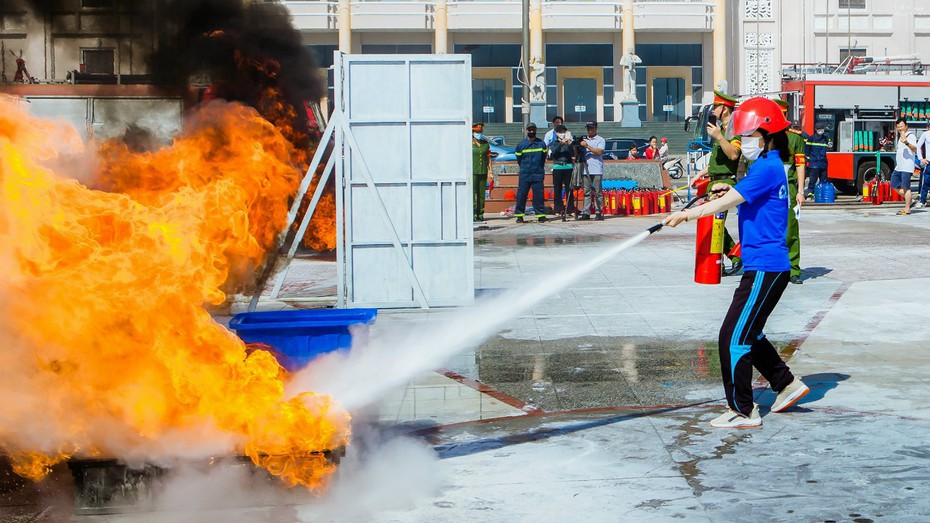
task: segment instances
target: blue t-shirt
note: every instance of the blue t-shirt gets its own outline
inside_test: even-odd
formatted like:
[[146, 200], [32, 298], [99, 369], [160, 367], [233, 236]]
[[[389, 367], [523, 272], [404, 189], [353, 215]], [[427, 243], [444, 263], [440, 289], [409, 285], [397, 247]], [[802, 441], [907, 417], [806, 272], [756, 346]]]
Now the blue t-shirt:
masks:
[[786, 237], [789, 210], [787, 176], [781, 159], [776, 151], [771, 151], [762, 156], [751, 165], [745, 178], [735, 185], [735, 190], [747, 201], [739, 205], [739, 234], [741, 245], [741, 256], [746, 270], [773, 272], [789, 271], [790, 267]]

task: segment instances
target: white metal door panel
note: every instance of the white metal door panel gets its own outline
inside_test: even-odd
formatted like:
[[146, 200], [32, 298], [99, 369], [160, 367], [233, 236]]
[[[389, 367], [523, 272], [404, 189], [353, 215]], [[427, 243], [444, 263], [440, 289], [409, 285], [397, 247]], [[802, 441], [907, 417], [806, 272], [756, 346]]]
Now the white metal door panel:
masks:
[[472, 204], [470, 139], [471, 113], [471, 70], [470, 55], [346, 55], [336, 53], [336, 106], [346, 123], [343, 132], [337, 132], [337, 147], [343, 147], [343, 163], [337, 166], [344, 189], [337, 201], [337, 217], [343, 221], [338, 230], [337, 257], [344, 280], [340, 301], [342, 306], [403, 307], [457, 306], [471, 304], [474, 298]]
[[73, 125], [82, 136], [86, 137], [88, 129], [88, 99], [75, 97], [27, 97], [29, 112], [37, 117], [55, 120], [63, 120]]

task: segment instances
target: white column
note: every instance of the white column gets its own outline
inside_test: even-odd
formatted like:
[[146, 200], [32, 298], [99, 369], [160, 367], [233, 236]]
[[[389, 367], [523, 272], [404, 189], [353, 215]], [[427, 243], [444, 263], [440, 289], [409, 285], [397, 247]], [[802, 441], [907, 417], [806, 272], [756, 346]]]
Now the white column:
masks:
[[714, 12], [713, 41], [713, 88], [716, 89], [720, 82], [726, 79], [727, 62], [726, 43], [726, 0], [716, 0]]
[[348, 54], [352, 54], [351, 41], [351, 5], [350, 0], [339, 0], [338, 11], [339, 48], [341, 52]]
[[435, 29], [434, 50], [435, 54], [448, 54], [448, 7], [447, 0], [436, 0], [434, 18]]
[[529, 20], [530, 38], [530, 49], [531, 61], [536, 60], [542, 63], [544, 62], [543, 51], [542, 5], [542, 0], [530, 0]]

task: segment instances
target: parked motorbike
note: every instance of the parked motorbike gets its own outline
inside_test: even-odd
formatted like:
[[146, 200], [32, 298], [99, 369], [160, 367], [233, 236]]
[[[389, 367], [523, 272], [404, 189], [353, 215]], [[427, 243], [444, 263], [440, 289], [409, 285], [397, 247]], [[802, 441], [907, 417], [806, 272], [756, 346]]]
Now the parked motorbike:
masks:
[[681, 156], [676, 158], [670, 158], [663, 163], [663, 169], [669, 173], [670, 178], [675, 179], [681, 178], [684, 173], [684, 169]]

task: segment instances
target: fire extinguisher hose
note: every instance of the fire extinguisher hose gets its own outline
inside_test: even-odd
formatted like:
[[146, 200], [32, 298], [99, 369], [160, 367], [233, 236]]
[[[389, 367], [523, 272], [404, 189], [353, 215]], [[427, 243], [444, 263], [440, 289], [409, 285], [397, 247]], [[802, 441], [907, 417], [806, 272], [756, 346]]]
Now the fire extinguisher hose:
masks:
[[[710, 194], [705, 194], [696, 196], [686, 203], [684, 207], [680, 211], [686, 210], [692, 206], [699, 201], [707, 198]], [[647, 229], [650, 234], [657, 232], [663, 228], [665, 224], [660, 222]]]

